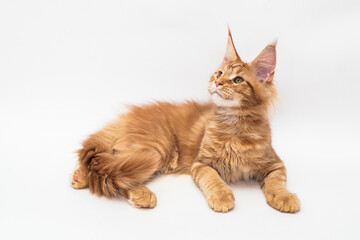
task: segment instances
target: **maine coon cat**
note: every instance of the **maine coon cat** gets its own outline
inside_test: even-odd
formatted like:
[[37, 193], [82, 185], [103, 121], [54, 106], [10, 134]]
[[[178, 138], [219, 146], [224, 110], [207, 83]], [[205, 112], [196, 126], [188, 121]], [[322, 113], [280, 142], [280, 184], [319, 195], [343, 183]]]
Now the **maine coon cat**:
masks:
[[190, 174], [205, 196], [210, 207], [216, 212], [227, 212], [234, 207], [235, 198], [227, 183], [243, 180], [255, 180], [259, 182], [269, 205], [282, 212], [297, 212], [300, 208], [300, 202], [296, 194], [290, 193], [286, 187], [286, 171], [285, 166], [272, 147], [271, 140], [271, 131], [268, 118], [268, 110], [277, 93], [273, 83], [276, 61], [276, 43], [266, 46], [254, 60], [248, 63], [242, 61], [237, 53], [229, 30], [228, 41], [225, 56], [221, 65], [210, 78], [208, 90], [212, 97], [212, 102], [202, 103], [191, 101], [177, 104], [166, 102], [159, 102], [141, 106], [132, 106], [130, 110], [84, 141], [82, 147], [78, 152], [78, 168], [73, 172], [72, 185], [75, 189], [89, 187], [90, 191], [100, 196], [112, 197], [125, 196], [134, 207], [147, 208], [154, 208], [157, 202], [156, 195], [143, 184], [155, 175], [163, 173]]

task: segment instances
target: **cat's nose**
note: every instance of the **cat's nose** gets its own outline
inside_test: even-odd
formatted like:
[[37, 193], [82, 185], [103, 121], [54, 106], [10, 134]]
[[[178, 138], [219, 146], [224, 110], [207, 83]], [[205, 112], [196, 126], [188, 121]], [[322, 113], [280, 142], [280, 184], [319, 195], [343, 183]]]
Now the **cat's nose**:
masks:
[[220, 86], [218, 85], [223, 85], [223, 83], [217, 80], [215, 82], [216, 87]]

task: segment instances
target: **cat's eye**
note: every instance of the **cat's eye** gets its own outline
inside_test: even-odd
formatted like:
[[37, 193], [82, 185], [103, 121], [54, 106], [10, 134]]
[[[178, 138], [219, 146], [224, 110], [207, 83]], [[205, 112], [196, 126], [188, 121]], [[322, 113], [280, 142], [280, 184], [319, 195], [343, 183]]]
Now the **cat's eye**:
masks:
[[221, 71], [218, 72], [216, 77], [219, 78], [221, 75], [222, 77], [223, 72]]
[[241, 77], [237, 77], [233, 79], [233, 82], [237, 84], [244, 82], [244, 79]]

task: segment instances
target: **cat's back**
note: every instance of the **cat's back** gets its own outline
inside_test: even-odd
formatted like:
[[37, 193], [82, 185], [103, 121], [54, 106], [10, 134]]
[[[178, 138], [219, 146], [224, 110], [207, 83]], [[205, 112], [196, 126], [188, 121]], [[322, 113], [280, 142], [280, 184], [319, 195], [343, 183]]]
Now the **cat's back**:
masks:
[[129, 111], [119, 116], [117, 120], [109, 124], [106, 128], [110, 131], [117, 131], [119, 136], [119, 141], [144, 142], [148, 143], [161, 141], [162, 145], [175, 142], [183, 142], [184, 138], [189, 139], [195, 135], [200, 135], [206, 120], [206, 116], [210, 114], [214, 106], [212, 103], [207, 102], [203, 103], [194, 101], [188, 101], [180, 103], [168, 102], [158, 102], [142, 105], [134, 105], [129, 107]]
[[172, 128], [176, 128], [182, 126], [186, 126], [188, 127], [195, 121], [203, 115], [208, 113], [213, 108], [213, 104], [209, 102], [204, 102], [204, 103], [193, 101], [186, 101], [181, 103], [171, 102], [166, 102], [158, 101], [153, 103], [142, 105], [136, 105], [130, 106], [129, 112], [119, 117], [130, 123], [131, 121], [131, 124], [138, 121], [142, 123], [149, 124], [152, 126], [161, 124], [161, 125], [165, 124]]

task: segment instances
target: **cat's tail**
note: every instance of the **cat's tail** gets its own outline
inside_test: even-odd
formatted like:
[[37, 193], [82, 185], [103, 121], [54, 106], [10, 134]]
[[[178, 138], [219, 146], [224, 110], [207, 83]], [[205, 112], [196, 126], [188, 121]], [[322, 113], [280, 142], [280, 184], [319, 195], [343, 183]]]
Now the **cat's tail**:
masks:
[[151, 151], [148, 149], [137, 149], [136, 151], [126, 152], [118, 152], [114, 151], [113, 146], [110, 142], [106, 142], [104, 139], [90, 138], [83, 143], [83, 148], [78, 151], [79, 157], [79, 163], [87, 169], [87, 175], [88, 185], [91, 192], [100, 196], [113, 197], [117, 197], [121, 194], [122, 190], [127, 190], [148, 180], [158, 169], [159, 161], [158, 153]]

